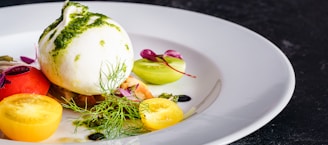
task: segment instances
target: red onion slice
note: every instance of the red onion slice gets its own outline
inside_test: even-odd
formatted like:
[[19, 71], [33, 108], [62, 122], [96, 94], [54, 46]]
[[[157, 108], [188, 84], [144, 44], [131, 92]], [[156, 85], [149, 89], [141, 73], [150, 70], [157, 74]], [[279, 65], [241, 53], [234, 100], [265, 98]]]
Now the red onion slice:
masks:
[[126, 89], [119, 88], [120, 93], [124, 96], [131, 96], [131, 94], [129, 90], [124, 90]]
[[36, 60], [25, 56], [20, 56], [20, 59], [24, 62], [28, 64], [34, 63], [35, 61]]
[[30, 71], [30, 68], [27, 66], [16, 66], [12, 67], [8, 69], [5, 71], [5, 75], [16, 75], [24, 73]]
[[0, 87], [1, 89], [4, 85], [6, 81], [5, 79], [5, 75], [6, 74], [2, 73], [0, 75]]

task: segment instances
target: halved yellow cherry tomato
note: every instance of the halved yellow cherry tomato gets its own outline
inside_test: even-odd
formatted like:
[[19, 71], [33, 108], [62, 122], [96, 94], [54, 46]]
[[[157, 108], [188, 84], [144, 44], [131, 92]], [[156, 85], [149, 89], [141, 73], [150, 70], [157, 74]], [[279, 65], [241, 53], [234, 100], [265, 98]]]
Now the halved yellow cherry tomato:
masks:
[[152, 99], [148, 99], [141, 102], [139, 107], [139, 111], [141, 118], [141, 120], [145, 126], [147, 128], [151, 130], [156, 130], [165, 128], [173, 125], [179, 122], [183, 119], [183, 112], [181, 108], [174, 102], [167, 99], [161, 98], [150, 98]]
[[9, 138], [14, 140], [31, 142], [35, 142], [44, 140], [51, 136], [57, 129], [62, 117], [62, 113], [63, 109], [60, 103], [53, 99], [47, 96], [34, 94], [29, 94], [23, 93], [21, 94], [17, 94], [4, 98], [0, 103], [0, 128], [3, 133]]

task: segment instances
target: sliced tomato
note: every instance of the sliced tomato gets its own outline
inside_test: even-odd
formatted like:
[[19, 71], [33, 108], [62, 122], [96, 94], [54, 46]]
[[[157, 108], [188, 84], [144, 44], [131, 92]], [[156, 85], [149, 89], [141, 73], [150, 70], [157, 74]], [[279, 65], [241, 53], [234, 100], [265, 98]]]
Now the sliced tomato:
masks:
[[24, 93], [20, 94], [16, 94], [5, 98], [0, 102], [0, 129], [8, 138], [19, 141], [36, 142], [44, 140], [48, 138], [56, 131], [58, 127], [62, 117], [62, 113], [63, 109], [60, 103], [53, 99], [47, 96], [35, 94], [29, 94]]
[[145, 126], [146, 127], [151, 130], [156, 130], [165, 128], [173, 125], [179, 122], [183, 119], [184, 115], [182, 109], [175, 103], [174, 102], [167, 99], [161, 98], [153, 98], [142, 101], [139, 106], [139, 111], [141, 118], [141, 120]]
[[10, 68], [13, 69], [17, 69], [20, 71], [10, 70], [4, 73], [6, 81], [2, 87], [0, 85], [0, 101], [4, 98], [11, 95], [21, 93], [31, 93], [43, 95], [46, 95], [49, 89], [50, 85], [50, 84], [49, 80], [45, 77], [41, 71], [34, 67], [30, 66], [16, 66], [16, 68]]

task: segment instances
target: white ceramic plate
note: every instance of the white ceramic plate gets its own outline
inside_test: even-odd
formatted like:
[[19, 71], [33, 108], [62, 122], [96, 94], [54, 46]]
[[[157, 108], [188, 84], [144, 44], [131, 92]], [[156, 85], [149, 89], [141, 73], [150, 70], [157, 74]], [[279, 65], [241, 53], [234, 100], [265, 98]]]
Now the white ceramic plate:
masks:
[[[276, 116], [288, 103], [294, 90], [295, 82], [293, 69], [290, 63], [283, 53], [273, 44], [264, 38], [253, 32], [240, 26], [215, 17], [188, 11], [164, 7], [139, 4], [108, 2], [82, 2], [82, 4], [88, 5], [91, 11], [106, 14], [123, 25], [130, 35], [134, 45], [136, 60], [141, 49], [150, 48], [160, 53], [168, 49], [175, 49], [182, 53], [187, 63], [187, 72], [196, 75], [196, 80], [185, 76], [178, 82], [163, 86], [150, 86], [154, 93], [167, 92], [191, 95], [193, 99], [189, 102], [179, 104], [185, 112], [195, 110], [193, 115], [175, 126], [138, 136], [109, 141], [96, 142], [93, 144], [166, 145], [174, 145], [227, 144], [246, 136], [264, 125]], [[56, 19], [60, 14], [63, 3], [45, 3], [1, 8], [0, 13], [0, 55], [11, 55], [17, 58], [22, 55], [34, 57], [34, 47], [43, 29]], [[68, 118], [75, 115], [65, 111], [61, 126], [55, 134], [43, 143], [56, 143], [61, 138], [68, 137], [82, 139], [88, 134], [84, 131], [74, 134], [74, 128]], [[0, 144], [17, 145], [22, 143], [0, 138]]]

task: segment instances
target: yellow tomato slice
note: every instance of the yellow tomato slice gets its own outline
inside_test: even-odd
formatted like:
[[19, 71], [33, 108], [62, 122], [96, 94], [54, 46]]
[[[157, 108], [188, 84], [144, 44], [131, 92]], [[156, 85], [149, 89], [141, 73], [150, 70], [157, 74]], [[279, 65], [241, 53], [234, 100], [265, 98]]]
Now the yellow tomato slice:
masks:
[[183, 119], [183, 112], [181, 108], [175, 103], [174, 102], [167, 99], [161, 98], [150, 98], [152, 99], [148, 99], [141, 102], [139, 108], [139, 112], [141, 117], [141, 121], [144, 123], [145, 127], [151, 130], [156, 130], [165, 128], [173, 125], [179, 122]]
[[21, 141], [34, 142], [41, 141], [49, 137], [56, 131], [58, 127], [62, 117], [62, 113], [63, 109], [60, 103], [53, 99], [47, 96], [34, 94], [27, 94], [17, 94], [7, 97], [0, 102], [0, 128], [3, 133], [9, 138], [15, 140]]

